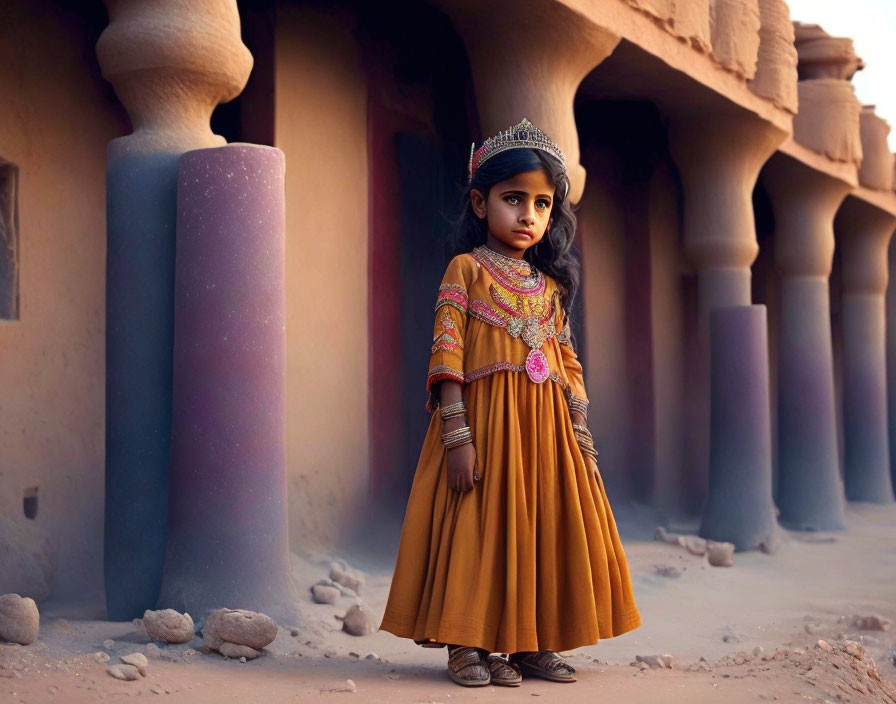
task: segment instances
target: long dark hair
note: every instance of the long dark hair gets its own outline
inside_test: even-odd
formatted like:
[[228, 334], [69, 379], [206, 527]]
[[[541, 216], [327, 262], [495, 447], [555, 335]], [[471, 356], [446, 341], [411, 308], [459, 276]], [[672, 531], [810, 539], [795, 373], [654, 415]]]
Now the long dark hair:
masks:
[[479, 190], [487, 200], [491, 188], [496, 184], [524, 172], [543, 170], [555, 185], [551, 214], [552, 223], [542, 240], [525, 252], [524, 259], [555, 279], [559, 288], [561, 305], [568, 316], [579, 286], [580, 269], [578, 260], [572, 248], [576, 227], [576, 218], [567, 199], [569, 184], [568, 177], [560, 162], [553, 156], [541, 150], [520, 148], [507, 150], [492, 157], [478, 168], [471, 182], [464, 192], [464, 209], [457, 223], [454, 240], [454, 254], [466, 253], [487, 242], [488, 229], [486, 220], [478, 218], [472, 208], [470, 193], [472, 189]]

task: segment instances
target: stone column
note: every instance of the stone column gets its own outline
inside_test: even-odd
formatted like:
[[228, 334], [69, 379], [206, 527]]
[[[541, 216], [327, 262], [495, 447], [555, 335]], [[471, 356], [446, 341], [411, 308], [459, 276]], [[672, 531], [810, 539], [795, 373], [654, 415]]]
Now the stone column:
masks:
[[766, 307], [761, 305], [716, 308], [711, 315], [711, 454], [709, 492], [699, 533], [703, 538], [734, 543], [737, 550], [753, 549], [763, 543], [772, 544], [778, 531], [772, 498], [772, 468]]
[[862, 110], [861, 133], [864, 158], [858, 175], [863, 189], [847, 198], [837, 216], [835, 226], [842, 249], [843, 386], [846, 495], [848, 499], [884, 503], [893, 501], [893, 485], [891, 476], [887, 398], [885, 297], [888, 283], [888, 249], [896, 222], [896, 205], [891, 196], [893, 163], [886, 141], [889, 126], [869, 109]]
[[[889, 443], [891, 478], [894, 489], [896, 489], [896, 273], [893, 277], [888, 277], [888, 284], [885, 302], [886, 320], [887, 390], [889, 432], [888, 437]], [[891, 238], [889, 249], [889, 271], [896, 272], [896, 237]]]
[[168, 550], [159, 608], [173, 608], [200, 615], [216, 607], [238, 606], [267, 613], [281, 622], [296, 623], [296, 598], [290, 578], [287, 521], [285, 441], [284, 156], [278, 148], [235, 144], [223, 147], [193, 151], [181, 158], [178, 192], [177, 248], [175, 288], [174, 379]]
[[887, 406], [885, 295], [888, 278], [888, 247], [896, 221], [896, 217], [850, 195], [837, 216], [836, 226], [842, 252], [843, 279], [842, 319], [843, 323], [843, 402], [845, 449], [844, 477], [847, 499], [885, 503], [893, 500], [889, 452]]
[[709, 363], [708, 348], [710, 311], [722, 307], [751, 304], [751, 266], [758, 253], [752, 202], [752, 193], [761, 167], [785, 137], [783, 132], [766, 122], [744, 115], [702, 113], [674, 115], [669, 128], [669, 146], [681, 177], [684, 197], [683, 250], [696, 269], [698, 280], [698, 340], [694, 366], [698, 375], [691, 380], [691, 436], [688, 441], [692, 469], [691, 510], [697, 510], [705, 497], [708, 476], [709, 404]]
[[579, 14], [558, 3], [540, 0], [523, 3], [501, 0], [483, 3], [478, 0], [439, 0], [438, 4], [451, 18], [464, 40], [470, 60], [483, 136], [487, 137], [518, 123], [524, 116], [549, 135], [562, 149], [566, 158], [570, 180], [570, 200], [574, 203], [580, 199], [584, 189], [585, 171], [579, 162], [580, 156], [578, 136], [573, 110], [574, 95], [583, 78], [615, 49], [621, 38], [595, 26]]
[[253, 60], [240, 39], [239, 18], [235, 0], [159, 0], [150, 4], [141, 0], [106, 0], [110, 23], [97, 42], [97, 54], [104, 77], [112, 83], [131, 120], [134, 133], [110, 142], [107, 157], [107, 312], [105, 580], [108, 618], [115, 620], [131, 619], [155, 605], [161, 584], [165, 544], [171, 416], [174, 249], [178, 158], [187, 150], [224, 144], [224, 140], [211, 132], [209, 120], [215, 106], [238, 95], [247, 80]]
[[829, 279], [834, 253], [834, 215], [851, 187], [849, 183], [833, 178], [779, 152], [766, 164], [762, 178], [772, 202], [775, 216], [775, 258], [780, 277], [780, 310], [778, 370], [778, 503], [781, 523], [793, 529], [837, 530], [845, 527], [844, 500], [838, 453], [829, 293]]

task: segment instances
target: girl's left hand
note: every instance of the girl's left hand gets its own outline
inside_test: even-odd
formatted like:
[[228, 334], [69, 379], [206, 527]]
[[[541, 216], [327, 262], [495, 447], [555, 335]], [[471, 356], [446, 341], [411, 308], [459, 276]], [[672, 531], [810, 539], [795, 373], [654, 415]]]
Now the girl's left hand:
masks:
[[590, 455], [585, 454], [584, 457], [586, 465], [596, 476], [599, 472], [597, 461]]

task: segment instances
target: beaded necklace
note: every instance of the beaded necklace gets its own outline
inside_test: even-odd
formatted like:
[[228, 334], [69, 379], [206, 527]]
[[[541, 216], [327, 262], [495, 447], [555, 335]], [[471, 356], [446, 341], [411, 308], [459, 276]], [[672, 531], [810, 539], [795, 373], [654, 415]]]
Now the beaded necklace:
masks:
[[556, 335], [553, 297], [548, 298], [544, 295], [546, 288], [546, 279], [542, 272], [527, 262], [503, 255], [482, 245], [473, 250], [472, 255], [491, 275], [494, 281], [489, 287], [492, 305], [476, 299], [470, 303], [470, 313], [488, 323], [505, 328], [512, 337], [521, 339], [530, 349], [525, 366], [529, 379], [540, 384], [549, 377], [550, 371], [546, 357], [541, 349], [545, 342]]
[[506, 288], [511, 291], [528, 295], [539, 295], [544, 292], [545, 284], [544, 275], [535, 266], [524, 260], [511, 257], [497, 252], [483, 245], [474, 249], [472, 253], [475, 258], [482, 263], [497, 281]]

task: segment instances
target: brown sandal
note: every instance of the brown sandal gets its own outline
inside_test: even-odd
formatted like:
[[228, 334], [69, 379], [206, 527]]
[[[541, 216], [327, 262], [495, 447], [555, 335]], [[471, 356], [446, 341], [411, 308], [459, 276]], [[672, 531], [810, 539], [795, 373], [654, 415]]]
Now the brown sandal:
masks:
[[522, 678], [522, 674], [518, 665], [499, 655], [489, 655], [486, 660], [491, 677], [491, 683], [495, 685], [513, 687], [521, 686]]
[[536, 652], [516, 653], [511, 656], [511, 662], [518, 664], [524, 675], [537, 677], [554, 682], [576, 682], [575, 669], [563, 660], [556, 652], [548, 650], [542, 650]]
[[490, 672], [481, 651], [473, 647], [457, 646], [449, 646], [448, 673], [451, 679], [456, 683], [463, 686], [471, 687], [488, 685], [491, 681]]

